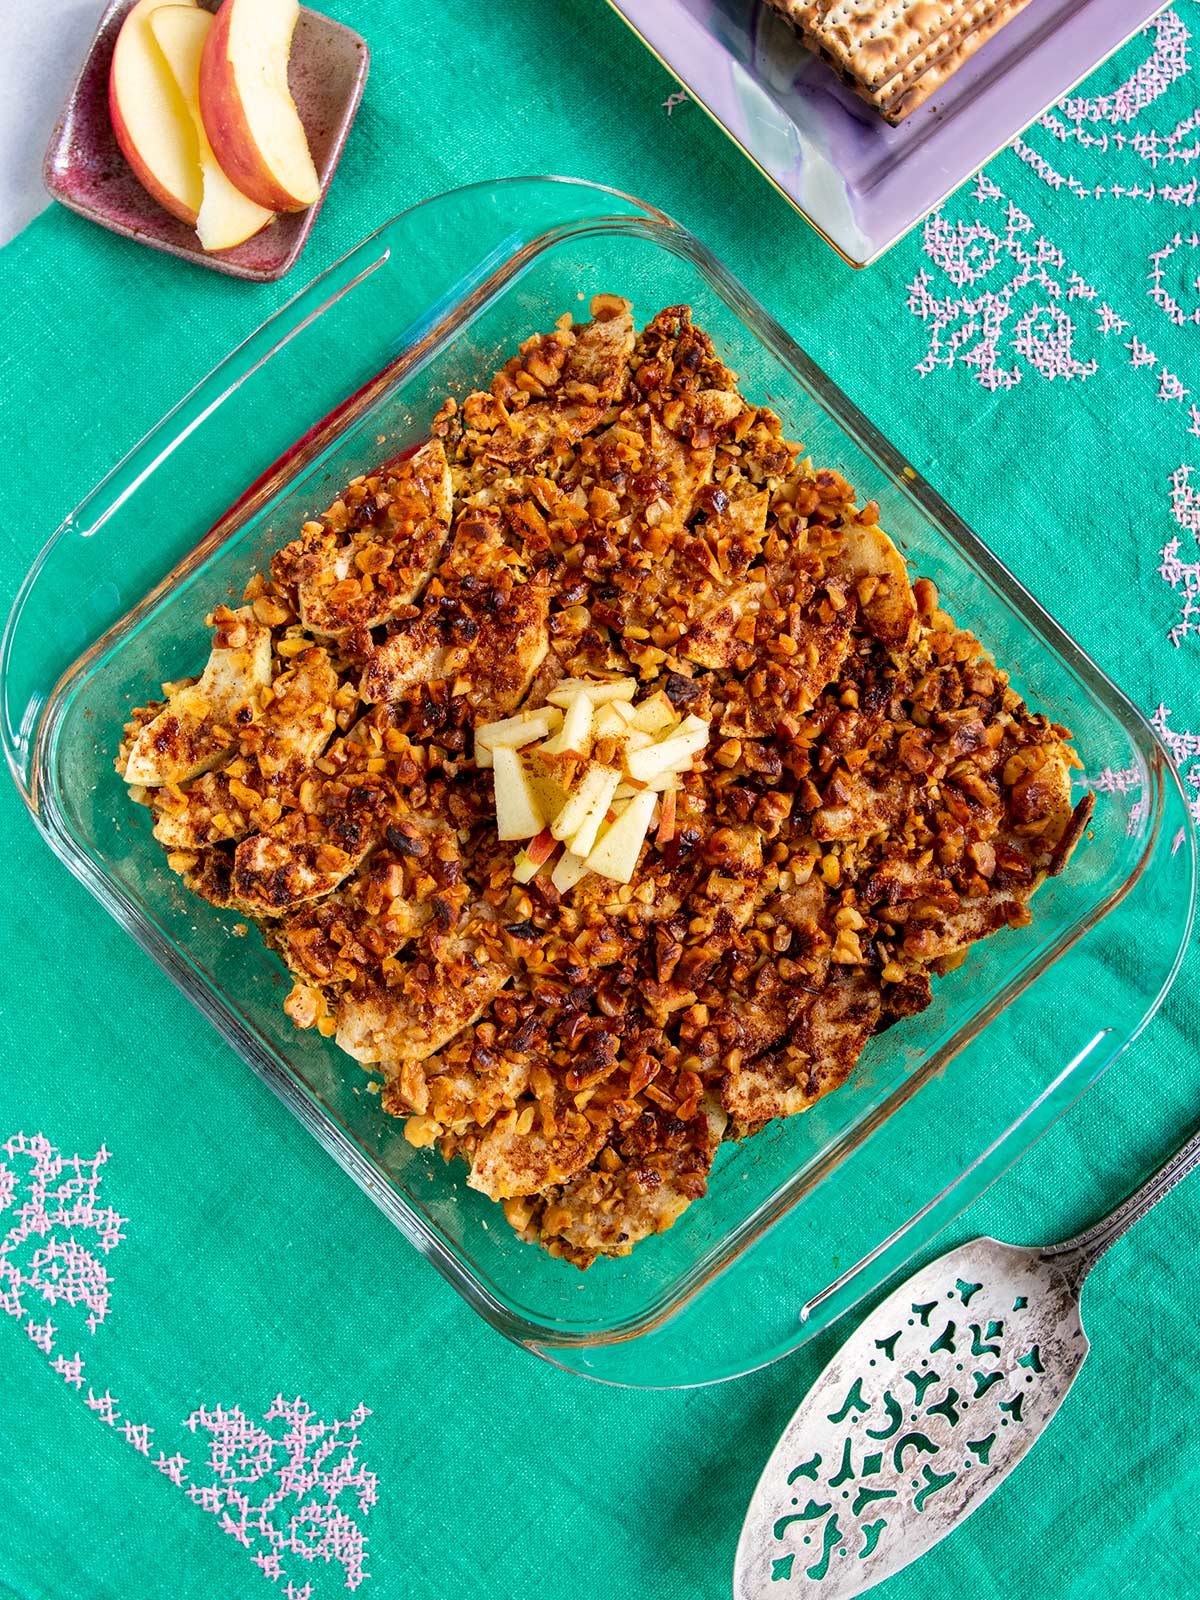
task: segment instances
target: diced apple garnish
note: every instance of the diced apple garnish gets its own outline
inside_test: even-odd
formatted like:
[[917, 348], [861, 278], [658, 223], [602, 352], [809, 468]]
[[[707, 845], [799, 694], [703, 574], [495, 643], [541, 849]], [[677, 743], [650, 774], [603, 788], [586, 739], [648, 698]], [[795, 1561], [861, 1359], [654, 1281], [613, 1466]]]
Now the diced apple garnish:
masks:
[[672, 771], [660, 774], [648, 782], [625, 782], [620, 785], [614, 797], [614, 801], [623, 801], [632, 798], [636, 795], [647, 791], [659, 794], [679, 789], [682, 776], [677, 772]]
[[690, 766], [692, 759], [707, 746], [709, 734], [708, 725], [698, 718], [690, 715], [682, 724], [679, 731], [656, 743], [628, 755], [626, 765], [629, 777], [636, 781], [649, 782], [663, 772], [680, 772]]
[[571, 852], [585, 858], [595, 844], [602, 828], [613, 814], [611, 798], [606, 801], [601, 800], [594, 804], [583, 821], [570, 839], [569, 845]]
[[586, 694], [595, 706], [614, 700], [632, 701], [637, 688], [637, 681], [631, 678], [604, 679], [569, 679], [560, 680], [547, 695], [548, 702], [565, 707], [580, 694]]
[[546, 741], [540, 748], [540, 753], [547, 757], [565, 756], [577, 760], [585, 760], [591, 752], [593, 704], [589, 696], [580, 693], [566, 703], [566, 709], [561, 726], [553, 738]]
[[475, 731], [476, 765], [481, 768], [491, 767], [492, 763], [491, 752], [497, 746], [519, 748], [547, 737], [562, 723], [562, 712], [556, 707], [547, 705], [503, 720], [480, 725]]
[[655, 842], [660, 851], [673, 840], [675, 832], [678, 790], [672, 789], [662, 795], [660, 817]]
[[593, 810], [598, 809], [600, 822], [606, 813], [622, 777], [618, 770], [593, 763], [585, 769], [580, 782], [565, 805], [550, 823], [552, 835], [558, 840], [571, 841], [588, 820]]
[[679, 720], [677, 712], [666, 694], [660, 691], [632, 709], [631, 728], [653, 735], [675, 724]]
[[657, 797], [653, 792], [647, 791], [634, 797], [586, 857], [586, 867], [618, 883], [627, 883], [632, 877], [650, 826]]
[[[592, 871], [618, 882], [630, 881], [643, 843], [653, 828], [657, 845], [664, 849], [676, 835], [677, 792], [684, 774], [707, 745], [710, 726], [694, 714], [681, 718], [667, 696], [659, 691], [640, 705], [634, 703], [635, 679], [568, 679], [555, 686], [546, 705], [475, 729], [476, 765], [493, 767], [499, 837], [532, 841], [516, 855], [513, 872], [516, 882], [529, 883], [562, 843], [565, 847], [550, 878], [561, 895]], [[598, 740], [614, 754], [602, 763], [592, 756]]]
[[569, 850], [565, 850], [555, 867], [550, 881], [560, 895], [567, 892], [586, 875], [589, 870], [583, 858], [574, 854]]
[[544, 828], [518, 854], [515, 860], [513, 874], [515, 881], [522, 883], [530, 882], [558, 848], [558, 844], [548, 828]]
[[534, 793], [536, 804], [543, 817], [550, 819], [557, 815], [569, 798], [569, 794], [553, 767], [544, 767], [540, 761], [527, 761], [525, 770]]
[[598, 707], [592, 720], [592, 729], [595, 738], [611, 738], [624, 739], [629, 731], [627, 720], [615, 709], [626, 702], [609, 702]]
[[511, 747], [501, 746], [493, 751], [495, 796], [498, 835], [501, 840], [515, 840], [530, 839], [539, 834], [546, 825], [546, 820], [537, 803], [537, 796], [519, 751]]

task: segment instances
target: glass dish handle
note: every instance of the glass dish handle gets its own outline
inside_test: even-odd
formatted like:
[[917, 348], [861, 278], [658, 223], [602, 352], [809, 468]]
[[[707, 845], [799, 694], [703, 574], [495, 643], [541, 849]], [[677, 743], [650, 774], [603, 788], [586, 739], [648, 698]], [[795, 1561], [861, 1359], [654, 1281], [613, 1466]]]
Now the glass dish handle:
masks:
[[[0, 730], [10, 768], [28, 803], [36, 808], [31, 760], [41, 712], [54, 687], [79, 656], [123, 615], [143, 588], [119, 577], [119, 556], [105, 540], [106, 526], [121, 506], [202, 432], [207, 422], [330, 302], [354, 286], [388, 250], [376, 234], [314, 280], [208, 373], [98, 484], [51, 536], [29, 571], [14, 602], [0, 647], [0, 675], [3, 685]], [[161, 570], [163, 556], [173, 559], [184, 552], [155, 539], [149, 552]], [[297, 325], [293, 320], [310, 306]]]
[[[642, 220], [650, 232], [680, 234], [670, 219], [621, 193], [570, 178], [521, 178], [471, 186], [424, 202], [395, 217], [307, 285], [200, 381], [110, 472], [49, 539], [18, 592], [0, 648], [0, 733], [12, 774], [35, 815], [38, 809], [35, 753], [40, 716], [56, 684], [144, 596], [149, 607], [175, 563], [269, 480], [271, 467], [305, 444], [336, 413], [382, 375], [411, 370], [434, 351], [449, 309], [472, 297], [483, 303], [517, 272], [546, 235], [586, 232], [613, 217]], [[231, 409], [257, 446], [261, 476], [247, 491], [244, 460], [235, 479], [209, 441], [209, 424], [218, 414], [228, 430]], [[139, 541], [107, 538], [108, 525], [127, 527], [131, 519], [113, 516], [135, 495], [141, 511]]]

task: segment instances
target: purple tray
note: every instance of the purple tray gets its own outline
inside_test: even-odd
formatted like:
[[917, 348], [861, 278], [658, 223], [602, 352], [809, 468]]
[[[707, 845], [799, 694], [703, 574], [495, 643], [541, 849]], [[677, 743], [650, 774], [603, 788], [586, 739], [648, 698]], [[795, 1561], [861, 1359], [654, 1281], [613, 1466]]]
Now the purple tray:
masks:
[[[207, 253], [201, 247], [193, 229], [164, 210], [140, 185], [117, 145], [108, 110], [108, 76], [117, 34], [135, 0], [111, 0], [100, 20], [95, 37], [52, 136], [42, 172], [50, 195], [77, 213], [121, 235], [226, 274], [256, 281], [277, 280], [293, 267], [313, 227], [359, 105], [368, 70], [369, 54], [364, 40], [352, 30], [314, 11], [303, 8], [296, 26], [288, 81], [307, 135], [322, 188], [316, 204], [301, 212], [281, 215], [262, 232], [230, 250]], [[215, 9], [216, 0], [201, 0], [207, 10]]]
[[761, 0], [608, 0], [612, 6], [779, 190], [849, 263], [864, 267], [885, 251], [998, 151], [1164, 8], [1164, 0], [1035, 0], [981, 49], [934, 97], [897, 127], [891, 127], [802, 46], [792, 29]]

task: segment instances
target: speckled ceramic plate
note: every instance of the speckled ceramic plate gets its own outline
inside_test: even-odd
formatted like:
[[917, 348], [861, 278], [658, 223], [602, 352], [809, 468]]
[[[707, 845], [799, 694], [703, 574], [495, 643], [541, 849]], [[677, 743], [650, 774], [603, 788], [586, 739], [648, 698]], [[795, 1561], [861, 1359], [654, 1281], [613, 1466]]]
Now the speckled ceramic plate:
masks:
[[166, 212], [138, 183], [117, 145], [108, 110], [108, 77], [116, 36], [135, 0], [113, 0], [104, 13], [90, 49], [50, 141], [44, 165], [44, 181], [52, 197], [83, 216], [126, 237], [230, 275], [261, 282], [279, 279], [293, 267], [310, 233], [336, 167], [358, 107], [368, 71], [369, 54], [365, 41], [355, 32], [311, 10], [302, 9], [295, 33], [289, 71], [290, 85], [321, 181], [321, 196], [309, 210], [280, 216], [258, 235], [229, 251], [205, 253], [192, 229]]
[[609, 0], [613, 7], [764, 173], [844, 258], [858, 267], [869, 264], [1164, 7], [1164, 0], [1035, 0], [984, 46], [934, 97], [897, 127], [890, 126], [802, 46], [792, 29], [762, 0]]

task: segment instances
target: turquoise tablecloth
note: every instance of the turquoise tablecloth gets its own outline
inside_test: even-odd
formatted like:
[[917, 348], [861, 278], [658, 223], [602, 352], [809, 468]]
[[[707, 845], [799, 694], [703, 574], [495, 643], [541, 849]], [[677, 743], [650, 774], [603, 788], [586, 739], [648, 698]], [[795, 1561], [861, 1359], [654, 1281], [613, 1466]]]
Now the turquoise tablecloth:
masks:
[[[501, 1342], [420, 1260], [42, 846], [9, 787], [4, 787], [0, 1117], [0, 1261], [19, 1264], [0, 1291], [0, 1591], [30, 1600], [331, 1596], [345, 1586], [393, 1600], [447, 1595], [620, 1600], [725, 1595], [743, 1508], [769, 1447], [832, 1344], [718, 1390], [648, 1395], [590, 1387]], [[755, 173], [598, 0], [426, 6], [407, 0], [330, 0], [374, 45], [373, 76], [342, 169], [296, 280], [319, 269], [395, 210], [445, 187], [510, 172], [565, 171], [630, 189], [677, 215], [721, 256], [1154, 718], [1200, 795], [1200, 310], [1198, 4], [1180, 3], [867, 275], [844, 267]], [[1200, 1589], [1194, 1498], [1199, 1479], [1196, 1246], [1200, 1186], [1175, 1194], [1095, 1274], [1086, 1315], [1095, 1351], [1046, 1444], [961, 1533], [885, 1590], [890, 1596], [1196, 1594]], [[6, 599], [60, 517], [169, 405], [292, 289], [244, 286], [140, 249], [53, 208], [0, 254], [0, 522]], [[959, 1229], [1027, 1239], [1065, 1233], [1111, 1201], [1189, 1125], [1200, 1097], [1194, 960], [1144, 1041], [980, 1203]], [[79, 1209], [55, 1221], [52, 1190], [67, 1178]], [[305, 1480], [319, 1509], [291, 1522]]]

